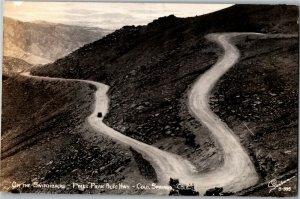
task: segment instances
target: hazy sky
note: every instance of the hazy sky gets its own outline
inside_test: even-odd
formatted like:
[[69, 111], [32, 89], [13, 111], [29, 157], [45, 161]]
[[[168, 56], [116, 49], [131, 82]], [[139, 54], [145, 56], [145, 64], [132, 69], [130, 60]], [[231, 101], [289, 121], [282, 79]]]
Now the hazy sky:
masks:
[[56, 23], [60, 23], [76, 25], [91, 26], [109, 29], [118, 29], [125, 25], [145, 25], [159, 17], [166, 16], [173, 14], [178, 17], [185, 17], [201, 15], [225, 8], [231, 6], [230, 4], [189, 4], [143, 3], [100, 3], [84, 2], [80, 3], [76, 2], [33, 2], [11, 1], [5, 1], [4, 6], [4, 16], [10, 17], [24, 21], [28, 21], [43, 20]]

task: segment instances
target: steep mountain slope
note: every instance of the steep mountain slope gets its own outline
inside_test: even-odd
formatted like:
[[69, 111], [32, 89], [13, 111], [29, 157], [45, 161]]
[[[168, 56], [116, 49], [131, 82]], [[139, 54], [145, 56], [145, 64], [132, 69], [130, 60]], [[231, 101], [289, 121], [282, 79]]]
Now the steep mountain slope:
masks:
[[47, 193], [117, 193], [117, 190], [86, 190], [78, 188], [55, 189], [23, 188], [12, 189], [11, 185], [13, 181], [20, 183], [59, 184], [70, 185], [74, 182], [79, 182], [85, 184], [92, 182], [102, 183], [103, 182], [123, 182], [127, 183], [134, 178], [142, 178], [138, 171], [138, 167], [135, 162], [136, 157], [132, 157], [130, 150], [90, 130], [85, 123], [85, 118], [89, 115], [92, 108], [94, 87], [82, 83], [64, 82], [52, 82], [32, 79], [20, 76], [14, 76], [6, 78], [3, 82], [3, 97], [1, 143], [1, 160], [0, 191], [26, 192]]
[[[186, 102], [186, 95], [190, 86], [196, 78], [208, 69], [222, 53], [218, 47], [204, 38], [207, 33], [216, 32], [259, 32], [277, 34], [298, 34], [297, 20], [298, 16], [298, 8], [294, 6], [287, 6], [281, 5], [273, 6], [240, 5], [231, 7], [221, 11], [202, 16], [184, 19], [176, 18], [175, 16], [163, 17], [145, 26], [132, 27], [124, 27], [107, 36], [102, 39], [87, 45], [72, 53], [50, 64], [33, 69], [32, 73], [36, 75], [57, 77], [89, 79], [103, 82], [111, 86], [109, 93], [110, 97], [110, 110], [104, 121], [111, 127], [129, 136], [158, 147], [184, 156], [194, 163], [199, 171], [213, 170], [222, 163], [222, 151], [218, 150], [218, 144], [206, 129], [201, 126], [189, 113]], [[284, 43], [288, 38], [276, 42], [272, 39], [265, 39], [267, 45], [258, 48], [254, 46], [241, 49], [244, 56], [240, 59], [241, 63], [251, 58], [255, 62], [265, 61], [269, 66], [270, 55], [279, 44], [291, 49], [295, 44], [295, 39]], [[267, 169], [268, 177], [264, 176], [260, 169], [260, 162], [252, 155], [252, 159], [261, 175], [263, 182], [271, 177], [276, 177], [280, 174]], [[260, 79], [255, 79], [255, 75], [248, 75], [255, 82], [251, 86], [254, 90], [258, 89]], [[250, 154], [253, 147], [249, 145], [250, 140], [240, 139]], [[280, 62], [273, 62], [274, 70], [281, 69], [284, 65]], [[283, 157], [278, 163], [291, 158], [297, 162], [296, 158], [292, 155]], [[295, 67], [287, 67], [287, 73], [296, 74]], [[285, 173], [293, 168], [293, 162], [287, 163]], [[290, 135], [292, 139], [297, 139], [297, 133], [294, 128]], [[294, 116], [287, 114], [289, 124], [294, 122]], [[262, 133], [260, 145], [266, 142], [267, 138]], [[248, 74], [254, 74], [254, 68], [249, 66]], [[288, 143], [283, 143], [282, 148], [288, 148]], [[279, 51], [276, 56], [287, 55]], [[244, 113], [251, 111], [247, 105]], [[293, 89], [297, 91], [297, 85], [292, 84]], [[272, 122], [266, 124], [268, 128], [272, 126]], [[293, 57], [298, 51], [291, 51]], [[252, 40], [244, 42], [250, 45]], [[287, 109], [288, 113], [296, 110]], [[228, 123], [235, 129], [235, 124]], [[242, 70], [238, 70], [242, 74], [246, 72]], [[262, 56], [252, 56], [257, 54], [262, 54]], [[294, 57], [291, 62], [295, 65]], [[282, 101], [289, 99], [283, 97]], [[241, 77], [238, 72], [237, 77]], [[214, 94], [218, 96], [218, 91]]]
[[[299, 86], [298, 82], [299, 70], [298, 60], [299, 54], [299, 49], [298, 37], [290, 38], [280, 38], [276, 37], [267, 39], [260, 40], [248, 38], [238, 41], [238, 47], [243, 51], [241, 60], [232, 70], [222, 77], [215, 89], [214, 94], [211, 98], [211, 106], [215, 112], [223, 120], [236, 132], [242, 143], [247, 148], [253, 159], [262, 178], [268, 182], [279, 176], [285, 176], [280, 180], [284, 180], [297, 175], [298, 161], [297, 162], [298, 146], [297, 140], [298, 132], [298, 90]], [[264, 191], [256, 193], [255, 195], [274, 196], [288, 196], [297, 194], [296, 181], [292, 183], [283, 185], [287, 187], [292, 186], [291, 190], [287, 192], [274, 191], [270, 194], [266, 184]]]
[[96, 28], [84, 27], [50, 23], [41, 21], [37, 22], [23, 22], [6, 17], [4, 17], [4, 55], [22, 59], [32, 64], [44, 64], [55, 61], [57, 59], [66, 55], [84, 45], [84, 44], [92, 42], [101, 38], [108, 33], [107, 30]]

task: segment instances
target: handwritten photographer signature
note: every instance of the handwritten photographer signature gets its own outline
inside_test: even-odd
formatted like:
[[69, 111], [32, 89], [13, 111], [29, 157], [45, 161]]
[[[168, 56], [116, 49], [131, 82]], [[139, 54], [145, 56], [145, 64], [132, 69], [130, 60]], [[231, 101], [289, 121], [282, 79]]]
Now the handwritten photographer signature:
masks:
[[280, 182], [280, 183], [275, 179], [271, 180], [268, 184], [269, 189], [270, 187], [269, 193], [270, 193], [278, 188], [279, 188], [283, 185], [290, 181], [291, 180], [297, 176], [294, 176], [286, 180]]

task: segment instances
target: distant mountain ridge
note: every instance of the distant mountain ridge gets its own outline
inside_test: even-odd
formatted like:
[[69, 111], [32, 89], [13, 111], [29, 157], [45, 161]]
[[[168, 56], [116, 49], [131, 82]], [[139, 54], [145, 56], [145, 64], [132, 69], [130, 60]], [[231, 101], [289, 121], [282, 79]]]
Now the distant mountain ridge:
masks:
[[62, 24], [57, 24], [45, 21], [25, 22], [6, 17], [4, 17], [4, 48], [3, 50], [4, 56], [14, 57], [25, 61], [31, 64], [44, 64], [52, 62], [59, 58], [60, 58], [79, 48], [85, 44], [92, 42], [101, 38], [111, 31], [99, 28], [66, 25]]
[[2, 73], [4, 76], [8, 76], [13, 74], [14, 73], [20, 73], [29, 70], [32, 66], [32, 65], [21, 59], [11, 57], [3, 56], [2, 69]]

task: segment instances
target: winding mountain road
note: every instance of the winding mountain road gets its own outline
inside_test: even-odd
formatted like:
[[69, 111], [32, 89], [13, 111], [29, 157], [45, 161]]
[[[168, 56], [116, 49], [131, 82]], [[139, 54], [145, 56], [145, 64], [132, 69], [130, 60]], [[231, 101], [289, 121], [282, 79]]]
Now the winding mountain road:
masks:
[[[209, 34], [207, 38], [219, 44], [224, 50], [224, 54], [214, 66], [198, 78], [189, 93], [188, 103], [190, 112], [204, 125], [208, 128], [218, 141], [224, 153], [224, 163], [217, 170], [206, 173], [199, 173], [193, 165], [187, 160], [175, 154], [161, 150], [153, 146], [143, 143], [118, 132], [104, 124], [102, 119], [108, 112], [109, 100], [107, 93], [110, 87], [104, 84], [86, 80], [68, 79], [33, 76], [28, 73], [22, 73], [22, 75], [32, 78], [41, 79], [51, 81], [75, 81], [84, 82], [96, 86], [94, 109], [93, 113], [87, 118], [89, 126], [99, 133], [104, 134], [117, 141], [133, 148], [143, 154], [144, 158], [148, 160], [152, 165], [157, 173], [158, 179], [160, 185], [167, 185], [170, 177], [177, 178], [184, 184], [194, 183], [196, 189], [202, 194], [208, 189], [218, 186], [224, 187], [224, 191], [230, 191], [235, 192], [256, 184], [258, 180], [258, 176], [252, 163], [248, 155], [240, 144], [239, 140], [228, 126], [224, 123], [210, 110], [209, 103], [210, 92], [220, 77], [238, 61], [239, 56], [239, 52], [235, 46], [229, 41], [233, 37], [241, 35], [257, 34], [255, 33], [232, 33], [216, 34]], [[103, 112], [102, 118], [97, 117], [97, 112]]]

